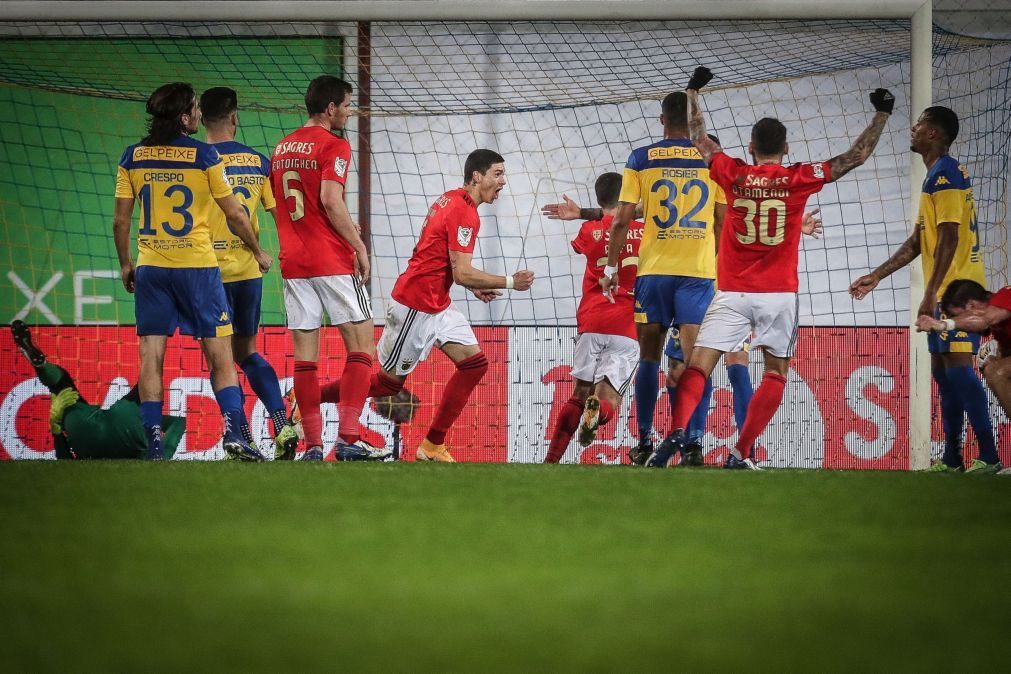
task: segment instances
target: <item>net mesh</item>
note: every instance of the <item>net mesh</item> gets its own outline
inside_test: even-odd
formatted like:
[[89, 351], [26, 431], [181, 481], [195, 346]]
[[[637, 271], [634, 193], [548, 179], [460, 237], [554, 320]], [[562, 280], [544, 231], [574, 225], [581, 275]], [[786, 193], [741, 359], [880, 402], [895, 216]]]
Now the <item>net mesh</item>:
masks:
[[[476, 147], [494, 148], [506, 156], [508, 186], [497, 204], [484, 208], [475, 265], [494, 274], [532, 268], [539, 278], [532, 291], [484, 305], [456, 287], [452, 297], [508, 364], [507, 381], [486, 381], [475, 394], [475, 413], [460, 422], [449, 440], [474, 460], [540, 460], [546, 449], [553, 403], [565, 390], [583, 263], [569, 248], [579, 224], [544, 220], [539, 207], [566, 194], [590, 206], [595, 176], [622, 167], [631, 149], [659, 137], [659, 100], [701, 63], [717, 75], [704, 97], [708, 125], [731, 154], [744, 157], [752, 123], [763, 116], [776, 116], [788, 126], [791, 161], [826, 159], [846, 150], [870, 118], [866, 91], [884, 85], [896, 93], [896, 110], [872, 160], [812, 199], [826, 222], [824, 238], [804, 241], [801, 253], [801, 324], [809, 326], [784, 404], [762, 442], [770, 447], [789, 446], [797, 452], [767, 455], [773, 465], [905, 467], [904, 413], [908, 359], [903, 341], [909, 312], [909, 273], [897, 272], [861, 303], [845, 292], [852, 279], [880, 263], [907, 237], [909, 205], [909, 26], [905, 21], [697, 22], [432, 22], [372, 23], [369, 31], [371, 104], [359, 111], [370, 118], [373, 301], [378, 321], [397, 275], [404, 269], [431, 201], [460, 183], [463, 160]], [[176, 23], [0, 23], [0, 105], [10, 112], [0, 120], [0, 155], [11, 169], [0, 178], [0, 220], [8, 272], [0, 281], [0, 313], [44, 326], [129, 325], [133, 320], [132, 299], [121, 289], [110, 231], [114, 167], [123, 148], [143, 135], [143, 100], [164, 81], [189, 80], [197, 91], [224, 84], [240, 92], [239, 140], [269, 155], [275, 141], [304, 121], [301, 102], [306, 82], [322, 72], [358, 76], [359, 26], [343, 23]], [[934, 99], [958, 112], [964, 129], [952, 151], [972, 173], [990, 285], [1007, 284], [1007, 170], [1011, 132], [1011, 43], [934, 30]], [[100, 388], [116, 377], [131, 378], [121, 365], [135, 355], [127, 329], [98, 347], [76, 375]], [[584, 452], [571, 448], [567, 460], [614, 461], [634, 442], [628, 402], [610, 438]], [[422, 429], [452, 368], [437, 354], [430, 372], [412, 377], [422, 405], [411, 426]], [[718, 367], [716, 404], [707, 444], [718, 461], [735, 431], [725, 409], [726, 374]], [[31, 371], [7, 349], [1, 393], [11, 414]], [[176, 337], [168, 355], [179, 377], [199, 376], [195, 344]], [[282, 378], [291, 376], [290, 345], [280, 329], [260, 346]], [[278, 275], [265, 280], [263, 323], [284, 325]], [[203, 437], [220, 423], [213, 414], [190, 415], [189, 428]], [[276, 236], [269, 225], [262, 227], [267, 249], [276, 250]], [[828, 421], [842, 400], [847, 424]], [[356, 182], [350, 182], [347, 202], [355, 212]], [[357, 124], [347, 130], [353, 148], [358, 149]], [[39, 449], [47, 442], [44, 432], [28, 444]], [[994, 405], [997, 424], [1008, 423]], [[753, 355], [753, 378], [761, 371]], [[339, 363], [339, 348], [327, 356]]]

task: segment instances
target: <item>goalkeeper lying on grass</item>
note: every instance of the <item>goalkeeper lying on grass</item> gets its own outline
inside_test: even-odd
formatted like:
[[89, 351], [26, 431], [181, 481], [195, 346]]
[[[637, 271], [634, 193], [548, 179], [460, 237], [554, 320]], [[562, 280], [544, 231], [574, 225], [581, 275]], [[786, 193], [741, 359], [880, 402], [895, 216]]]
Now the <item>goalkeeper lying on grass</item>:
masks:
[[[140, 414], [138, 390], [136, 386], [107, 410], [83, 400], [68, 371], [47, 361], [45, 354], [33, 344], [28, 327], [21, 321], [13, 321], [11, 328], [15, 344], [32, 365], [40, 381], [51, 392], [50, 424], [57, 459], [145, 459], [148, 445]], [[162, 417], [163, 443], [163, 456], [167, 459], [173, 456], [185, 429], [185, 418], [167, 415]]]

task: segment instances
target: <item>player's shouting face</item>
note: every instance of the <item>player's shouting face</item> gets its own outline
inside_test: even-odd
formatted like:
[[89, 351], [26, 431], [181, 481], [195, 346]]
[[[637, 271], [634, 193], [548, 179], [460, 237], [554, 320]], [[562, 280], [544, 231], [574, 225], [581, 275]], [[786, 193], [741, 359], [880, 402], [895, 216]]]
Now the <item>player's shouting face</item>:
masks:
[[483, 203], [492, 203], [498, 198], [499, 194], [506, 184], [504, 163], [493, 163], [484, 174], [474, 173], [480, 177], [477, 183], [480, 198]]

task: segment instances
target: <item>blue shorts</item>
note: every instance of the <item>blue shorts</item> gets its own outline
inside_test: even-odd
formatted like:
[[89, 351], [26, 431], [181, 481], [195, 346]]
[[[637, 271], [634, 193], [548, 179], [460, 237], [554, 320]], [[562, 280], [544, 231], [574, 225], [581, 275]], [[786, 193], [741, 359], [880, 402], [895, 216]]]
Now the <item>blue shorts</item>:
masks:
[[230, 311], [234, 333], [241, 336], [253, 336], [257, 335], [260, 320], [262, 288], [262, 277], [245, 280], [225, 283], [223, 284]]
[[[981, 340], [981, 334], [962, 331], [946, 332], [929, 332], [927, 336], [929, 353], [935, 354], [958, 353], [967, 353], [974, 354], [978, 352]], [[934, 317], [938, 319], [948, 318], [941, 310], [939, 302], [934, 310]]]
[[647, 275], [636, 278], [634, 319], [636, 323], [656, 323], [668, 328], [676, 324], [701, 324], [707, 309], [714, 296], [715, 290], [714, 280], [687, 276]]
[[135, 278], [135, 309], [137, 334], [141, 336], [156, 335], [172, 336], [178, 328], [180, 333], [198, 338], [231, 336], [232, 332], [229, 309], [221, 281], [220, 269], [216, 267], [200, 268], [171, 268], [146, 265], [137, 268]]

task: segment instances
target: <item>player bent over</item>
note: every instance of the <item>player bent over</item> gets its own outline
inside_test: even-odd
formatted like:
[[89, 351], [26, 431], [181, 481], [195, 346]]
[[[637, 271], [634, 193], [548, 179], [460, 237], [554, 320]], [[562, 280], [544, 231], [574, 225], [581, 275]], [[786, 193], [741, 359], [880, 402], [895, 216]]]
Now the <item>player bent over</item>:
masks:
[[688, 84], [690, 134], [702, 154], [715, 181], [723, 187], [730, 202], [721, 237], [718, 275], [720, 288], [704, 317], [695, 350], [679, 383], [671, 426], [672, 430], [647, 461], [649, 467], [664, 467], [688, 445], [684, 427], [702, 396], [704, 384], [721, 356], [753, 332], [753, 344], [764, 350], [765, 374], [753, 397], [734, 449], [725, 461], [725, 468], [758, 469], [749, 456], [752, 446], [781, 403], [798, 330], [798, 250], [806, 198], [865, 162], [875, 147], [894, 104], [894, 97], [884, 89], [876, 89], [869, 97], [877, 112], [849, 151], [828, 161], [782, 166], [783, 157], [788, 151], [785, 127], [778, 120], [767, 118], [754, 124], [750, 146], [754, 165], [726, 156], [721, 147], [706, 136], [704, 120], [698, 100], [698, 90], [712, 79], [712, 72], [702, 67], [696, 69]]
[[[369, 255], [344, 202], [344, 188], [351, 159], [350, 143], [332, 132], [343, 129], [351, 113], [351, 85], [335, 76], [323, 75], [311, 81], [304, 96], [308, 119], [304, 126], [287, 135], [276, 145], [271, 161], [271, 189], [282, 200], [276, 214], [286, 318], [294, 346], [294, 396], [297, 400], [306, 447], [302, 460], [319, 462], [324, 459], [317, 364], [319, 353], [319, 334], [325, 312], [341, 334], [347, 353], [340, 386], [338, 460], [365, 460], [375, 458], [372, 447], [360, 438], [360, 418], [368, 392], [374, 339], [371, 303], [366, 285], [370, 272]], [[286, 453], [279, 458], [294, 458]]]
[[[941, 340], [957, 331], [969, 333], [989, 334], [994, 338], [980, 349], [978, 363], [987, 384], [994, 393], [1006, 415], [1011, 416], [1011, 286], [1006, 286], [991, 294], [975, 280], [956, 279], [949, 284], [941, 298], [940, 308], [946, 318], [940, 320], [927, 315], [920, 315], [917, 320], [917, 330], [938, 333]], [[977, 458], [968, 472], [983, 474], [1005, 472], [999, 462], [987, 462]]]
[[[529, 290], [534, 278], [533, 272], [524, 269], [506, 277], [489, 274], [473, 267], [472, 258], [480, 227], [478, 206], [495, 201], [506, 183], [504, 159], [493, 150], [479, 149], [468, 155], [464, 168], [464, 186], [441, 195], [431, 207], [407, 267], [395, 283], [386, 316], [386, 324], [376, 349], [382, 370], [365, 380], [370, 397], [391, 396], [401, 390], [409, 373], [429, 356], [433, 347], [439, 348], [457, 367], [447, 384], [428, 433], [416, 453], [417, 460], [448, 462], [455, 461], [445, 445], [446, 434], [488, 368], [488, 363], [466, 318], [451, 300], [449, 291], [454, 282], [469, 289], [482, 301], [489, 302], [501, 294], [502, 289]], [[339, 403], [343, 397], [343, 380], [324, 387], [323, 401]]]
[[[269, 270], [273, 259], [260, 247], [243, 207], [234, 196], [218, 151], [214, 147], [188, 137], [197, 131], [200, 116], [195, 93], [188, 83], [171, 83], [158, 88], [147, 101], [147, 112], [151, 117], [147, 137], [124, 150], [117, 172], [113, 231], [124, 287], [135, 296], [136, 329], [139, 336], [141, 367], [139, 389], [141, 413], [149, 440], [149, 459], [162, 459], [163, 365], [167, 340], [177, 330], [198, 339], [211, 371], [211, 383], [224, 419], [223, 446], [229, 457], [259, 461], [264, 457], [241, 437], [240, 429], [247, 424], [231, 350], [232, 325], [207, 219], [210, 209], [221, 207], [229, 226], [250, 250], [261, 272]], [[131, 216], [137, 199], [141, 202], [138, 217], [138, 260], [135, 268], [130, 249]]]
[[[298, 442], [298, 437], [293, 426], [287, 422], [285, 406], [275, 369], [256, 349], [256, 337], [259, 327], [262, 290], [262, 275], [250, 249], [230, 230], [221, 209], [211, 209], [209, 217], [214, 247], [233, 324], [231, 343], [234, 362], [243, 370], [250, 385], [267, 410], [273, 424], [276, 459], [293, 456]], [[247, 212], [254, 234], [259, 238], [258, 208], [261, 204], [276, 220], [276, 205], [269, 184], [269, 159], [251, 148], [235, 141], [238, 120], [236, 91], [226, 87], [214, 87], [204, 92], [199, 99], [207, 140], [221, 155], [228, 181], [235, 195]], [[248, 424], [241, 428], [246, 443], [254, 444]]]
[[[49, 389], [51, 396], [49, 423], [57, 459], [145, 459], [148, 451], [148, 434], [141, 419], [140, 400], [137, 386], [133, 387], [125, 396], [111, 405], [107, 410], [89, 403], [81, 397], [72, 377], [65, 369], [49, 362], [43, 352], [33, 344], [29, 330], [23, 321], [16, 320], [10, 325], [15, 344], [32, 365], [41, 383]], [[164, 432], [161, 447], [164, 459], [171, 459], [185, 430], [185, 418], [165, 415], [160, 422]]]
[[[948, 284], [956, 278], [971, 279], [982, 285], [987, 281], [979, 243], [975, 202], [969, 173], [948, 151], [959, 133], [959, 119], [953, 111], [943, 106], [933, 106], [924, 110], [911, 130], [911, 150], [921, 156], [928, 170], [921, 189], [917, 219], [911, 235], [887, 260], [870, 273], [855, 280], [850, 287], [851, 296], [859, 300], [866, 296], [883, 279], [920, 257], [923, 269], [924, 294], [916, 315], [944, 319], [939, 302]], [[929, 468], [935, 472], [961, 472], [964, 466], [962, 451], [964, 422], [967, 415], [978, 441], [979, 456], [966, 471], [992, 472], [999, 462], [985, 390], [973, 368], [973, 356], [979, 348], [979, 335], [963, 332], [953, 332], [945, 335], [927, 334], [933, 378], [937, 384], [945, 443], [942, 457]]]
[[561, 407], [544, 463], [558, 463], [563, 456], [578, 425], [580, 446], [587, 447], [595, 440], [597, 429], [613, 417], [629, 384], [638, 360], [638, 348], [633, 317], [634, 301], [630, 291], [634, 288], [639, 245], [642, 235], [643, 223], [632, 221], [626, 243], [618, 259], [619, 283], [611, 301], [602, 293], [598, 284], [607, 261], [610, 227], [621, 190], [622, 175], [613, 172], [601, 175], [595, 182], [595, 193], [602, 212], [601, 218], [584, 222], [572, 243], [573, 249], [587, 258], [583, 281], [583, 293], [577, 312], [578, 333], [573, 354], [572, 376], [575, 382], [571, 398]]

